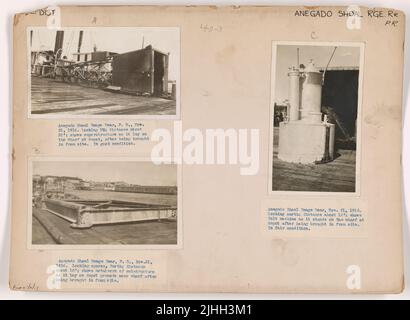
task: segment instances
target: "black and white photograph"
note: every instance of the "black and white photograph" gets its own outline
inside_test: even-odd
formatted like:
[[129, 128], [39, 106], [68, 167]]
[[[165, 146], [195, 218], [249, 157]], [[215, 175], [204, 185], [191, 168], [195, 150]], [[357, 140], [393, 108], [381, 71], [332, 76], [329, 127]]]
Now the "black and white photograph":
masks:
[[272, 50], [271, 140], [271, 183], [270, 192], [285, 191], [357, 193], [358, 173], [360, 120], [361, 72], [363, 53], [363, 45], [359, 43], [292, 43], [274, 42]]
[[102, 27], [74, 27], [55, 29], [44, 27], [35, 27], [27, 29], [29, 61], [29, 118], [62, 118], [89, 117], [102, 118], [111, 116], [141, 118], [175, 119], [179, 117], [180, 36], [179, 28], [171, 27], [122, 27], [118, 28]]
[[31, 245], [147, 245], [178, 245], [178, 187], [177, 165], [173, 164], [156, 165], [149, 161], [86, 160], [54, 159], [35, 159], [30, 162], [31, 170], [31, 197], [29, 206], [31, 207]]

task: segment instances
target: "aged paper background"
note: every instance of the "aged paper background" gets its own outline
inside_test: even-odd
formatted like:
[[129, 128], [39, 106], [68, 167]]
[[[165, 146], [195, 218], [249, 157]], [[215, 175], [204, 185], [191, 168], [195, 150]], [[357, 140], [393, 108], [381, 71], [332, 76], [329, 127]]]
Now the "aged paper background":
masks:
[[[399, 25], [395, 28], [384, 26], [384, 21], [363, 17], [361, 30], [348, 30], [345, 18], [328, 19], [324, 24], [312, 23], [311, 18], [294, 17], [295, 7], [240, 7], [236, 8], [192, 7], [61, 7], [61, 26], [179, 26], [181, 30], [181, 116], [183, 128], [260, 128], [260, 170], [256, 176], [240, 176], [238, 166], [197, 166], [183, 165], [182, 174], [183, 248], [179, 250], [160, 251], [146, 250], [68, 250], [28, 250], [27, 245], [27, 161], [30, 156], [120, 156], [146, 157], [154, 143], [141, 143], [138, 147], [95, 150], [57, 148], [56, 127], [60, 120], [27, 119], [26, 26], [44, 26], [47, 19], [35, 14], [17, 14], [14, 23], [14, 84], [13, 217], [10, 286], [23, 289], [34, 282], [40, 290], [47, 290], [47, 267], [62, 258], [151, 258], [156, 265], [159, 277], [156, 281], [142, 281], [137, 284], [124, 282], [119, 286], [95, 286], [62, 288], [68, 290], [259, 292], [350, 292], [346, 286], [346, 267], [353, 264], [361, 267], [363, 278], [361, 292], [400, 292], [403, 284], [401, 178], [401, 137], [404, 16], [399, 12]], [[358, 238], [265, 238], [260, 231], [260, 214], [262, 201], [272, 199], [267, 193], [270, 110], [271, 48], [273, 40], [294, 41], [311, 41], [313, 31], [315, 41], [357, 41], [366, 43], [363, 86], [360, 183], [361, 187], [360, 200], [367, 202], [367, 236]], [[172, 121], [146, 121], [148, 131], [156, 127], [172, 128]], [[223, 27], [221, 32], [203, 32], [201, 24]]]

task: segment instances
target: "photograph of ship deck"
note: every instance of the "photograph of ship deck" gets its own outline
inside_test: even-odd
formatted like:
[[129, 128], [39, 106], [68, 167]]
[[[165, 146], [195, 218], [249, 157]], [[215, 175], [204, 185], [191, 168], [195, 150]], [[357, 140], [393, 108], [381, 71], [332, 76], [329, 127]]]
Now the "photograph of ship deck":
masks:
[[80, 117], [85, 115], [94, 117], [113, 116], [156, 117], [160, 118], [179, 117], [179, 89], [180, 45], [178, 28], [159, 28], [153, 27], [139, 28], [73, 27], [54, 30], [42, 26], [28, 29], [29, 57], [29, 117]]
[[178, 207], [177, 168], [172, 164], [156, 165], [146, 161], [123, 161], [47, 160], [32, 160], [31, 165], [32, 179], [31, 245], [176, 245], [178, 241]]

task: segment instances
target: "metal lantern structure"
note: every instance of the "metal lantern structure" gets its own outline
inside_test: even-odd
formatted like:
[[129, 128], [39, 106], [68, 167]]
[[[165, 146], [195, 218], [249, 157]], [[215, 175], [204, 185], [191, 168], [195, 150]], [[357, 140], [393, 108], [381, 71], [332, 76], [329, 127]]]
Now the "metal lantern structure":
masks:
[[278, 158], [284, 161], [304, 164], [325, 162], [333, 160], [334, 154], [334, 145], [335, 125], [327, 122], [327, 117], [322, 115], [321, 108], [321, 103], [323, 75], [315, 66], [312, 59], [306, 68], [292, 67], [288, 73], [289, 83], [289, 102], [288, 119], [280, 123], [279, 128], [279, 141]]

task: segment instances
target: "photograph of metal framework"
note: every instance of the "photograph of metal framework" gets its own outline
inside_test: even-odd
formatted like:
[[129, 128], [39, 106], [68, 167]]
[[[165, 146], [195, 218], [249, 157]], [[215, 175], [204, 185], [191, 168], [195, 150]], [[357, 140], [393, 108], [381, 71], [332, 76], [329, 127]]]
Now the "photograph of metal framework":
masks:
[[60, 116], [75, 115], [172, 115], [177, 115], [179, 75], [179, 30], [174, 28], [66, 28], [55, 30], [39, 27], [28, 30], [28, 38], [30, 50], [29, 64], [30, 90], [30, 114], [39, 117], [46, 115]]
[[52, 160], [42, 161], [38, 160], [31, 163], [32, 171], [32, 245], [78, 245], [93, 244], [97, 245], [134, 244], [144, 245], [177, 244], [177, 174], [175, 165], [155, 165], [150, 162], [130, 161], [56, 161]]
[[345, 192], [356, 192], [357, 128], [360, 60], [361, 46], [300, 44], [277, 44], [273, 46], [275, 61], [275, 78], [272, 95], [273, 100], [272, 139], [273, 148], [272, 161], [272, 191]]

